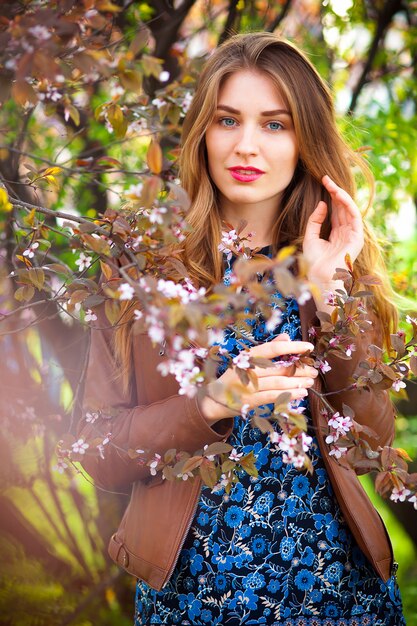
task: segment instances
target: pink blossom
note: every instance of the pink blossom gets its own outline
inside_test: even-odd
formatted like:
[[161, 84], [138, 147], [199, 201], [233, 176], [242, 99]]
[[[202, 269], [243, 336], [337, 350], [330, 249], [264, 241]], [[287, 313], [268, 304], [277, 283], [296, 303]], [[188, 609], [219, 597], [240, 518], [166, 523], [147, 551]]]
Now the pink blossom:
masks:
[[356, 345], [354, 344], [348, 344], [346, 347], [345, 352], [348, 357], [350, 357], [352, 354], [352, 352], [356, 351]]
[[337, 306], [337, 296], [335, 293], [331, 292], [327, 292], [325, 296], [324, 302], [326, 305], [333, 306]]
[[334, 457], [338, 459], [340, 458], [347, 452], [348, 448], [346, 447], [342, 447], [335, 445], [333, 445], [329, 453], [329, 456], [336, 456]]
[[282, 312], [280, 309], [276, 308], [277, 309], [273, 309], [270, 318], [266, 321], [265, 326], [265, 327], [268, 332], [272, 332], [281, 321], [282, 319]]
[[[215, 455], [205, 455], [206, 459], [210, 461], [214, 461], [215, 459]], [[205, 453], [208, 448], [209, 447], [208, 444], [206, 444], [203, 449], [203, 450]]]
[[89, 444], [85, 442], [83, 438], [81, 438], [72, 444], [72, 452], [77, 453], [83, 455], [89, 447]]
[[315, 362], [315, 366], [319, 368], [319, 369], [322, 373], [326, 373], [330, 371], [332, 369], [328, 362], [325, 359], [324, 361], [320, 360]]
[[92, 424], [96, 422], [99, 417], [98, 413], [94, 412], [87, 412], [85, 416], [86, 423], [87, 422]]
[[78, 271], [82, 271], [90, 267], [92, 260], [92, 258], [84, 253], [85, 252], [81, 252], [78, 259], [74, 262], [78, 267]]
[[315, 328], [314, 327], [310, 327], [308, 330], [308, 336], [311, 337], [315, 337], [317, 336], [317, 332]]
[[54, 471], [57, 471], [58, 473], [63, 474], [68, 467], [68, 464], [63, 461], [62, 459], [58, 459], [58, 460], [57, 464], [52, 467], [53, 472]]
[[87, 309], [84, 319], [85, 322], [95, 321], [98, 319], [96, 314], [90, 309]]
[[396, 392], [399, 392], [401, 388], [405, 388], [406, 387], [406, 383], [401, 379], [397, 379], [397, 380], [393, 382], [392, 387]]
[[119, 287], [118, 289], [119, 293], [119, 299], [122, 300], [130, 300], [133, 298], [135, 291], [133, 287], [128, 283], [122, 283]]
[[236, 449], [234, 447], [233, 449], [229, 455], [229, 459], [233, 461], [238, 462], [243, 455], [243, 451], [242, 453], [238, 453]]
[[28, 246], [28, 248], [23, 251], [23, 256], [25, 256], [28, 258], [33, 258], [36, 250], [39, 246], [39, 244], [38, 242], [34, 242]]
[[167, 213], [167, 208], [165, 207], [154, 207], [149, 213], [148, 217], [150, 222], [153, 224], [159, 224], [159, 225], [163, 224], [163, 215]]
[[414, 503], [413, 504], [415, 509], [417, 509], [417, 498], [416, 494], [415, 494], [408, 498], [408, 502]]
[[346, 416], [340, 415], [338, 411], [328, 420], [328, 424], [330, 428], [330, 434], [326, 438], [326, 444], [335, 443], [339, 438], [344, 436], [349, 432], [353, 425], [351, 418]]
[[250, 367], [250, 356], [248, 352], [242, 352], [232, 359], [235, 366], [241, 369], [249, 369]]
[[149, 464], [150, 470], [151, 475], [154, 476], [157, 474], [157, 467], [161, 460], [161, 456], [159, 454], [155, 453], [154, 458], [154, 460]]
[[404, 487], [403, 487], [399, 489], [396, 487], [394, 487], [390, 496], [390, 499], [395, 502], [404, 502], [406, 499], [411, 493], [412, 492]]
[[243, 419], [247, 419], [248, 415], [248, 412], [250, 408], [250, 405], [246, 403], [247, 404], [242, 405], [241, 410], [241, 415]]
[[311, 299], [312, 295], [310, 291], [307, 286], [303, 285], [301, 285], [301, 292], [297, 297], [297, 303], [301, 306], [303, 306], [307, 301]]

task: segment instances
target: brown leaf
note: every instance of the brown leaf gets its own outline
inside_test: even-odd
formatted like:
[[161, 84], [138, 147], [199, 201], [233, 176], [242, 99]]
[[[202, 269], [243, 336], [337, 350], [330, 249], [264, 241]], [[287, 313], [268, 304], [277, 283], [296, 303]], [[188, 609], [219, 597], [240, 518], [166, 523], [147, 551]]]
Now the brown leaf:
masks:
[[113, 271], [111, 267], [106, 263], [101, 260], [100, 259], [100, 264], [102, 272], [107, 281], [111, 279], [113, 275]]
[[33, 287], [29, 285], [23, 285], [16, 290], [14, 294], [14, 298], [18, 301], [23, 302], [27, 302], [31, 300], [33, 298], [35, 291]]
[[213, 489], [216, 484], [218, 480], [218, 471], [213, 462], [209, 461], [206, 458], [200, 466], [200, 474], [203, 481], [207, 486]]
[[195, 456], [190, 458], [189, 458], [184, 464], [182, 468], [182, 473], [186, 474], [186, 473], [194, 471], [197, 468], [201, 466], [204, 460], [204, 457], [200, 456]]
[[223, 442], [215, 442], [211, 444], [210, 444], [206, 450], [204, 452], [204, 456], [208, 456], [226, 453], [228, 453], [233, 449], [231, 445], [227, 443]]
[[410, 368], [413, 374], [417, 376], [417, 357], [416, 355], [412, 355], [409, 362]]
[[358, 278], [357, 281], [358, 282], [362, 283], [364, 285], [380, 285], [382, 284], [380, 278], [370, 275], [363, 275]]
[[116, 325], [120, 318], [120, 306], [118, 302], [112, 299], [108, 299], [105, 303], [105, 313], [108, 320], [111, 325]]
[[150, 170], [153, 174], [159, 174], [162, 170], [163, 159], [163, 155], [162, 150], [159, 143], [153, 139], [152, 139], [149, 145], [147, 153], [147, 163]]

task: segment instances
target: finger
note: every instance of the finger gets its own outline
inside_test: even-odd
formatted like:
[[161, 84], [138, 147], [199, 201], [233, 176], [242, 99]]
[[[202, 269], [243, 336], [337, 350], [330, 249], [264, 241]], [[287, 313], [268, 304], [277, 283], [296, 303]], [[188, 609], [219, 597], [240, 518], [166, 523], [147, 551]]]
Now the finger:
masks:
[[[248, 396], [242, 396], [242, 405], [248, 404], [250, 408], [254, 408], [259, 406], [277, 402], [276, 401], [281, 392], [276, 390], [270, 390], [268, 391], [256, 392]], [[293, 388], [283, 391], [282, 393], [291, 393], [291, 400], [300, 400], [308, 395], [308, 390], [305, 388]]]
[[310, 342], [300, 341], [272, 341], [254, 347], [249, 350], [251, 356], [271, 359], [275, 357], [287, 355], [298, 355], [314, 350], [314, 346]]
[[327, 213], [327, 205], [324, 201], [320, 201], [315, 209], [310, 216], [308, 220], [304, 237], [304, 240], [314, 240], [320, 238], [321, 227], [326, 217]]
[[340, 187], [327, 175], [323, 177], [322, 182], [325, 187], [330, 194], [332, 199], [336, 206], [340, 207], [340, 205], [353, 217], [361, 216], [359, 209], [353, 199], [347, 191]]
[[274, 341], [278, 341], [276, 340], [283, 341], [291, 341], [290, 336], [286, 333], [282, 333], [278, 335], [272, 340]]
[[318, 371], [316, 368], [309, 366], [301, 366], [296, 367], [295, 365], [288, 367], [280, 365], [277, 363], [275, 367], [264, 368], [258, 367], [254, 367], [254, 373], [260, 378], [270, 376], [284, 376], [291, 377], [289, 376], [302, 377], [311, 377], [316, 378], [318, 375]]
[[300, 377], [296, 379], [294, 377], [280, 376], [271, 376], [267, 377], [261, 378], [258, 381], [258, 386], [257, 391], [263, 391], [274, 390], [278, 393], [282, 391], [286, 391], [290, 389], [303, 389], [312, 387], [314, 384], [314, 378], [306, 377]]

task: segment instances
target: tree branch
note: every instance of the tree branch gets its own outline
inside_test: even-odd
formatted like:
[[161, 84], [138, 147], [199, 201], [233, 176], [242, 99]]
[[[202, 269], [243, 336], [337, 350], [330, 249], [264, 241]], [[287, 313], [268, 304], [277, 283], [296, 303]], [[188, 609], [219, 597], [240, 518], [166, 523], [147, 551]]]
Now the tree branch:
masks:
[[238, 0], [230, 0], [228, 13], [225, 25], [223, 30], [218, 40], [218, 45], [220, 45], [225, 41], [233, 34], [232, 29], [236, 19], [237, 14], [237, 10]]
[[265, 31], [268, 32], [273, 33], [278, 26], [279, 26], [286, 16], [291, 8], [292, 0], [286, 0], [286, 1], [279, 14], [272, 22], [265, 27]]
[[395, 14], [404, 9], [402, 0], [389, 0], [384, 3], [383, 9], [379, 13], [378, 20], [374, 37], [368, 52], [368, 57], [363, 69], [360, 77], [353, 91], [351, 101], [347, 113], [348, 115], [352, 115], [356, 107], [361, 92], [363, 88], [368, 81], [368, 77], [374, 63], [380, 44], [384, 38], [387, 30]]

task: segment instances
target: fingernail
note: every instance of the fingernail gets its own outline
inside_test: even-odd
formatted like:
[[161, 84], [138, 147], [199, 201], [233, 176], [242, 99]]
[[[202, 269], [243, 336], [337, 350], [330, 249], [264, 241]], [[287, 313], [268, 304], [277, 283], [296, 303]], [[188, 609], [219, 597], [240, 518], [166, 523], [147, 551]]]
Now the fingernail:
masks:
[[314, 384], [314, 380], [313, 378], [309, 378], [306, 380], [306, 384], [308, 385], [312, 385]]
[[304, 397], [308, 395], [308, 393], [307, 389], [300, 389], [299, 391], [299, 395], [300, 397]]

